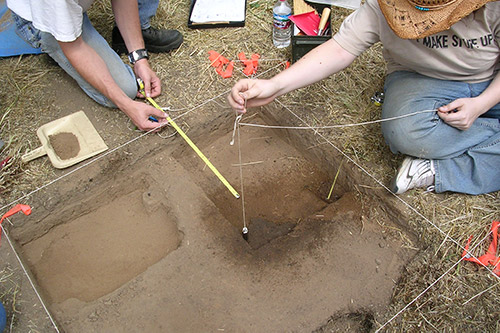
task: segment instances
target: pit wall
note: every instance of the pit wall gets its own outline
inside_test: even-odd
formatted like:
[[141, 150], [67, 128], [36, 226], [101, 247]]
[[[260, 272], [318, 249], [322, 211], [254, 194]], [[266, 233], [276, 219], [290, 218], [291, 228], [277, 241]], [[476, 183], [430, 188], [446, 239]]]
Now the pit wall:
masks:
[[[357, 192], [371, 197], [377, 200], [391, 220], [407, 232], [411, 233], [406, 222], [408, 218], [404, 205], [390, 193], [379, 185], [369, 176], [348, 160], [336, 149], [318, 135], [314, 135], [312, 130], [307, 130], [279, 129], [282, 133], [283, 138], [288, 138], [292, 145], [301, 151], [303, 155], [311, 161], [317, 164], [319, 168], [329, 175], [332, 182], [336, 175], [338, 170], [338, 166], [342, 163], [342, 167], [337, 177], [332, 197], [340, 197], [343, 193], [352, 192]], [[261, 108], [261, 117], [270, 125], [288, 126], [286, 124], [294, 124], [289, 126], [306, 126], [305, 124], [291, 121], [293, 115], [282, 112], [277, 112], [274, 106], [269, 105]], [[368, 186], [358, 186], [360, 183]], [[363, 166], [368, 171], [369, 167]]]

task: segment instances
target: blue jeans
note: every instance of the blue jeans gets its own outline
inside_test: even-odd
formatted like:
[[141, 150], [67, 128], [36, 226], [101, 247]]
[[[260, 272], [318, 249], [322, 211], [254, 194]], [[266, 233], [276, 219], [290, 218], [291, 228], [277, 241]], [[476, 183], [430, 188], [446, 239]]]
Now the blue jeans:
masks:
[[139, 14], [140, 23], [141, 25], [141, 29], [146, 29], [150, 27], [150, 20], [156, 13], [159, 4], [159, 0], [138, 0]]
[[[58, 63], [78, 84], [86, 94], [98, 103], [104, 106], [111, 107], [117, 107], [109, 99], [87, 82], [76, 70], [70, 63], [62, 51], [56, 39], [50, 34], [34, 28], [31, 22], [27, 21], [12, 13], [17, 26], [17, 31], [19, 35], [35, 48], [40, 48]], [[86, 13], [84, 13], [81, 38], [99, 54], [106, 64], [111, 75], [119, 87], [124, 91], [126, 95], [133, 99], [137, 93], [137, 85], [135, 75], [131, 67], [125, 64], [122, 60], [112, 49], [107, 42], [95, 29], [92, 25]], [[156, 12], [158, 6], [159, 0], [138, 0], [141, 26], [144, 29], [150, 26], [149, 20]]]
[[[500, 102], [475, 121], [471, 127], [465, 131], [460, 130], [447, 124], [438, 117], [437, 112], [419, 114], [395, 120], [382, 123], [382, 130], [384, 137], [392, 152], [433, 160], [436, 172], [435, 179], [435, 192], [449, 191], [472, 194], [482, 194], [500, 190]], [[387, 76], [384, 89], [385, 94], [381, 117], [388, 118], [411, 113], [422, 110], [435, 109], [459, 98], [478, 96], [487, 88], [491, 81], [472, 84], [455, 81], [449, 81], [430, 78], [416, 73], [401, 71], [392, 73]]]

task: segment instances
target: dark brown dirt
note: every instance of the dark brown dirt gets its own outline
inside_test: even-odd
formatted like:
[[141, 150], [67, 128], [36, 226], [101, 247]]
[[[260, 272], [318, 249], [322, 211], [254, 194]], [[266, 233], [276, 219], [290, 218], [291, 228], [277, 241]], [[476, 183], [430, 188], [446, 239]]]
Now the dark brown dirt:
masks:
[[62, 160], [67, 160], [77, 156], [80, 150], [80, 146], [77, 137], [72, 133], [65, 132], [61, 132], [53, 135], [49, 135], [49, 143], [53, 148], [57, 156]]
[[[326, 201], [333, 177], [329, 167], [309, 156], [300, 140], [289, 138], [280, 131], [241, 127], [243, 191], [241, 185], [238, 145], [230, 145], [234, 116], [222, 108], [215, 115], [201, 112], [186, 118], [190, 126], [189, 136], [244, 198], [246, 222], [250, 231], [248, 243], [240, 236], [243, 225], [242, 198], [237, 200], [178, 135], [164, 140], [155, 135], [149, 135], [118, 150], [38, 193], [29, 201], [33, 208], [32, 216], [14, 216], [10, 229], [58, 324], [67, 332], [102, 331], [192, 332], [225, 330], [233, 332], [292, 331], [308, 332], [328, 326], [334, 316], [347, 316], [346, 325], [368, 327], [376, 315], [387, 307], [402, 268], [416, 251], [404, 248], [404, 240], [390, 229], [401, 230], [386, 213], [383, 203], [360, 192], [343, 180], [336, 185], [334, 203]], [[83, 99], [82, 107], [111, 148], [130, 134], [124, 128], [125, 118], [116, 111], [99, 109]], [[54, 114], [55, 118], [77, 111], [69, 108], [62, 113]], [[350, 313], [364, 313], [368, 315], [358, 320]], [[82, 94], [76, 87], [70, 92], [78, 97]], [[265, 123], [264, 118], [257, 117], [251, 121]], [[113, 112], [117, 120], [108, 121]], [[354, 185], [359, 180], [349, 179]]]
[[[226, 95], [176, 121], [242, 197], [236, 199], [178, 134], [164, 139], [153, 133], [135, 140], [142, 133], [135, 132], [123, 112], [99, 107], [85, 95], [68, 76], [55, 68], [42, 82], [47, 88], [40, 105], [55, 105], [44, 110], [31, 131], [46, 123], [83, 109], [110, 149], [84, 168], [82, 162], [65, 170], [54, 170], [57, 181], [23, 201], [34, 208], [31, 216], [15, 215], [7, 228], [59, 326], [65, 332], [189, 332], [212, 331], [245, 332], [308, 332], [336, 327], [370, 329], [378, 314], [386, 311], [403, 267], [417, 252], [406, 244], [413, 236], [400, 227], [399, 217], [382, 195], [373, 196], [359, 188], [365, 181], [350, 164], [344, 163], [331, 200], [325, 200], [340, 163], [333, 152], [310, 141], [311, 134], [300, 137], [276, 130], [241, 127], [241, 178], [237, 144], [230, 146], [235, 115], [227, 108]], [[196, 97], [199, 87], [177, 83], [175, 73], [162, 72], [162, 77], [169, 78], [163, 96], [179, 92]], [[28, 318], [44, 331], [50, 331], [50, 324], [42, 311], [35, 312], [26, 305], [18, 327], [26, 329]], [[252, 122], [272, 123], [275, 104], [244, 116]], [[28, 285], [22, 285], [24, 302], [40, 306]], [[244, 222], [249, 228], [248, 243], [240, 236]], [[44, 157], [31, 162], [34, 167], [51, 163]], [[173, 133], [170, 127], [159, 134]]]

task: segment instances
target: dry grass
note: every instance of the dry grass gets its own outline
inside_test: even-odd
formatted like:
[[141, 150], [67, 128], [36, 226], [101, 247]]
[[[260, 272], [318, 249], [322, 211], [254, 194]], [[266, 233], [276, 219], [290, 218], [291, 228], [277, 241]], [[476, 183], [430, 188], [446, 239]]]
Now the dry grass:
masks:
[[[159, 103], [174, 109], [187, 110], [213, 98], [218, 110], [229, 111], [225, 102], [226, 93], [238, 78], [245, 77], [238, 70], [231, 79], [223, 80], [209, 67], [207, 50], [215, 50], [230, 59], [237, 59], [238, 52], [259, 53], [262, 57], [260, 73], [266, 73], [261, 77], [270, 77], [282, 69], [280, 62], [290, 58], [290, 50], [279, 50], [272, 47], [270, 17], [273, 0], [248, 0], [247, 20], [245, 28], [205, 30], [191, 30], [187, 28], [188, 2], [179, 0], [162, 1], [153, 25], [181, 30], [185, 37], [185, 42], [175, 53], [153, 55], [151, 62], [166, 86]], [[500, 193], [475, 196], [445, 193], [437, 195], [417, 190], [402, 197], [429, 221], [409, 210], [409, 228], [418, 235], [421, 243], [421, 250], [412, 263], [408, 265], [395, 290], [390, 312], [376, 315], [377, 324], [382, 324], [410, 302], [458, 261], [464, 244], [471, 234], [476, 242], [488, 234], [491, 221], [500, 219]], [[38, 97], [44, 91], [38, 79], [57, 70], [44, 56], [32, 57], [1, 59], [0, 74], [3, 84], [0, 92], [1, 112], [0, 124], [1, 138], [10, 143], [0, 152], [2, 156], [13, 156], [13, 160], [0, 172], [0, 189], [3, 205], [54, 177], [49, 163], [39, 163], [34, 167], [21, 165], [19, 158], [22, 153], [38, 144], [35, 134], [24, 129], [18, 120], [20, 116], [40, 125], [44, 123], [43, 112], [47, 105], [38, 105]], [[387, 326], [389, 331], [471, 331], [500, 332], [500, 288], [499, 279], [470, 263], [460, 263]], [[385, 67], [381, 54], [381, 46], [377, 45], [363, 55], [347, 70], [321, 82], [282, 97], [280, 101], [312, 125], [324, 125], [356, 123], [380, 118], [380, 109], [369, 101], [373, 93], [382, 89]], [[387, 184], [402, 157], [391, 154], [385, 145], [378, 125], [321, 131], [324, 135], [360, 164], [366, 166], [375, 177]], [[98, 30], [109, 40], [113, 21], [108, 1], [98, 1], [92, 8], [91, 17]], [[337, 27], [348, 12], [347, 10], [333, 10], [333, 27]], [[484, 253], [489, 242], [489, 238], [475, 251], [478, 255]], [[185, 87], [182, 91], [169, 89], [169, 83], [177, 87]], [[289, 125], [298, 125], [291, 115]]]
[[[39, 80], [52, 71], [52, 66], [47, 66], [48, 59], [44, 56], [40, 57], [27, 56], [23, 57], [1, 59], [0, 76], [3, 84], [0, 93], [0, 136], [6, 144], [1, 151], [1, 160], [11, 156], [9, 162], [0, 170], [0, 193], [2, 197], [0, 201], [1, 207], [10, 200], [19, 196], [34, 185], [39, 185], [52, 176], [52, 171], [48, 166], [30, 170], [26, 170], [20, 162], [20, 158], [26, 150], [38, 145], [36, 135], [32, 130], [32, 125], [42, 125], [44, 120], [43, 113], [50, 106], [38, 104], [40, 97], [43, 93], [43, 86]], [[21, 117], [24, 121], [19, 121]]]
[[[5, 266], [0, 272], [0, 285], [1, 287], [0, 300], [4, 307], [5, 311], [12, 314], [9, 318], [8, 322], [6, 323], [6, 327], [10, 327], [9, 328], [11, 332], [16, 320], [16, 316], [22, 315], [16, 306], [16, 300], [21, 290], [21, 288], [18, 283], [13, 280], [16, 280], [15, 274], [20, 272], [14, 272], [9, 266]], [[4, 330], [7, 331], [7, 328]]]

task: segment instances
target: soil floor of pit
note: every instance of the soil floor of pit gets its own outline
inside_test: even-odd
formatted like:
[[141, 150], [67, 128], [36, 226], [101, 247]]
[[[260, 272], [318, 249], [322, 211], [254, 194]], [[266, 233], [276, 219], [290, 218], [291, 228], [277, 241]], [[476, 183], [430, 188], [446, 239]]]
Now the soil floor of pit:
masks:
[[[237, 144], [230, 146], [234, 117], [227, 108], [216, 117], [195, 113], [189, 117], [189, 135], [236, 190], [241, 193], [240, 172], [243, 176], [245, 217], [243, 221], [242, 199], [236, 199], [178, 135], [165, 139], [152, 134], [134, 142], [37, 193], [32, 200], [33, 212], [29, 217], [15, 216], [10, 231], [39, 286], [41, 292], [57, 322], [65, 332], [203, 332], [216, 331], [239, 332], [309, 332], [328, 327], [342, 328], [355, 327], [359, 331], [370, 331], [378, 313], [385, 311], [402, 269], [416, 252], [403, 246], [401, 227], [387, 218], [382, 202], [363, 195], [344, 185], [334, 193], [335, 200], [325, 200], [333, 180], [332, 173], [324, 173], [323, 168], [305, 157], [304, 149], [277, 131], [242, 127], [240, 147], [242, 152], [241, 171]], [[83, 109], [111, 149], [126, 141], [124, 130], [132, 137], [140, 134], [126, 130], [126, 118], [96, 106], [63, 74], [54, 80], [68, 81], [64, 98], [54, 91], [63, 107], [52, 114], [55, 119]], [[250, 229], [248, 243], [240, 236], [244, 221]], [[59, 172], [58, 176], [75, 169], [79, 165]], [[252, 122], [264, 122], [261, 118], [255, 117]]]

